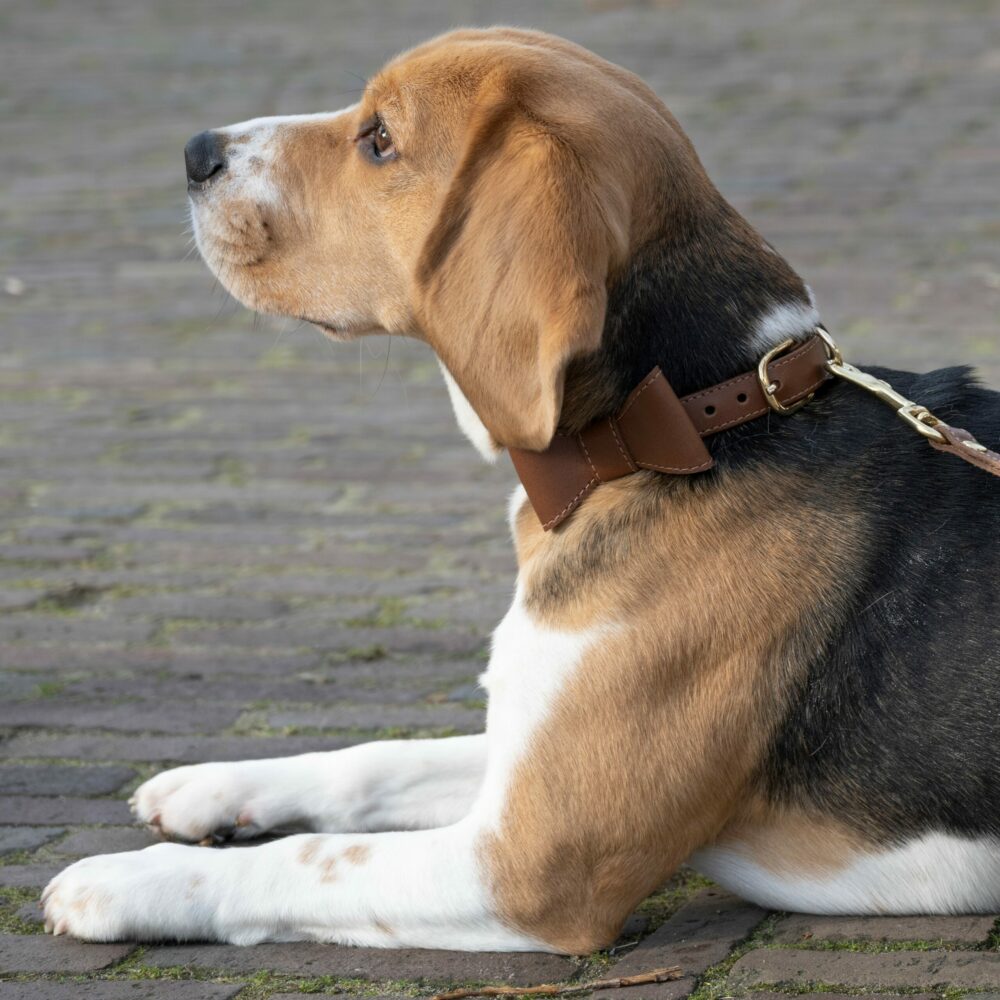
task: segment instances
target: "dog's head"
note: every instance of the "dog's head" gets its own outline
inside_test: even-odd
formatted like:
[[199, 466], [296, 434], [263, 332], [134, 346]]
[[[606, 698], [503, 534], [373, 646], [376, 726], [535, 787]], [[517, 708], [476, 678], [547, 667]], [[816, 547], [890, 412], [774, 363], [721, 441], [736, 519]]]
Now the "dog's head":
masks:
[[195, 136], [186, 150], [194, 229], [203, 256], [225, 287], [254, 309], [306, 319], [338, 340], [380, 330], [417, 336], [431, 345], [497, 445], [544, 449], [558, 425], [567, 364], [600, 346], [610, 284], [668, 209], [708, 199], [713, 191], [687, 138], [661, 102], [637, 77], [568, 42], [534, 32], [495, 29], [459, 31], [440, 37], [395, 59], [367, 85], [359, 104], [335, 113], [259, 119]]

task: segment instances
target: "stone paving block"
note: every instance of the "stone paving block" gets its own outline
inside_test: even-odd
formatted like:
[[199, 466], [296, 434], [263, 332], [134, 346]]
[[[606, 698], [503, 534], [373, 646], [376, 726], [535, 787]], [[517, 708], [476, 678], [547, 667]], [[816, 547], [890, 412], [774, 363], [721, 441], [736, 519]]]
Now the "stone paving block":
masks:
[[719, 889], [710, 888], [702, 890], [608, 971], [607, 978], [634, 975], [658, 968], [680, 966], [683, 977], [677, 981], [602, 991], [601, 996], [609, 1000], [674, 1000], [691, 992], [700, 976], [710, 967], [722, 961], [739, 942], [743, 940], [766, 915], [765, 911]]
[[82, 857], [100, 854], [140, 850], [161, 841], [141, 826], [125, 827], [110, 826], [83, 830], [71, 834], [54, 847], [57, 852], [68, 857]]
[[[604, 990], [592, 995], [604, 998], [606, 994], [617, 1000], [625, 1000], [634, 994], [637, 1000], [680, 1000], [693, 992], [697, 985], [698, 977], [693, 975], [682, 974], [680, 978], [660, 983], [648, 984]], [[609, 971], [605, 978], [614, 978], [617, 974], [613, 971]], [[650, 966], [643, 970], [643, 973], [662, 966]]]
[[395, 727], [418, 729], [449, 727], [465, 733], [482, 732], [485, 727], [485, 710], [468, 709], [455, 705], [372, 706], [366, 705], [332, 705], [318, 709], [284, 710], [268, 713], [268, 724], [275, 727], [293, 726], [326, 729], [369, 729]]
[[18, 918], [28, 923], [40, 924], [44, 924], [44, 912], [40, 899], [20, 905], [15, 912]]
[[359, 741], [327, 736], [284, 736], [262, 737], [230, 736], [107, 736], [82, 733], [55, 737], [38, 733], [21, 733], [3, 744], [3, 751], [7, 757], [63, 757], [144, 762], [196, 763], [289, 756], [308, 752], [338, 749]]
[[121, 766], [80, 766], [60, 765], [10, 764], [0, 766], [0, 795], [79, 795], [83, 796], [109, 794], [116, 791], [135, 776], [135, 770]]
[[11, 888], [37, 888], [40, 892], [54, 876], [67, 865], [63, 864], [46, 863], [44, 864], [0, 865], [0, 886]]
[[785, 944], [807, 944], [828, 941], [906, 941], [941, 942], [974, 945], [984, 942], [991, 932], [996, 920], [995, 916], [975, 916], [825, 917], [794, 913], [780, 922], [775, 929], [774, 942]]
[[120, 961], [136, 948], [135, 944], [102, 944], [84, 943], [64, 937], [54, 938], [48, 935], [18, 935], [0, 934], [0, 973], [28, 973], [81, 973], [104, 969]]
[[45, 591], [26, 589], [6, 589], [0, 588], [0, 612], [28, 609], [40, 599]]
[[41, 645], [8, 642], [0, 629], [0, 661], [6, 669], [47, 672], [63, 670], [70, 664], [77, 670], [86, 670], [143, 665], [147, 666], [168, 665], [171, 661], [171, 654], [169, 650], [142, 645], [125, 648], [104, 643], [87, 646], [70, 644], [48, 643]]
[[68, 545], [41, 545], [19, 544], [0, 545], [0, 561], [32, 564], [39, 563], [73, 563], [85, 561], [93, 557], [93, 551]]
[[[354, 1000], [357, 994], [341, 993], [308, 994], [310, 1000]], [[377, 994], [373, 996], [365, 993], [366, 1000], [408, 1000], [407, 994]], [[274, 993], [269, 1000], [301, 1000], [302, 993]]]
[[219, 984], [196, 981], [145, 980], [139, 981], [116, 981], [98, 980], [65, 982], [61, 983], [45, 980], [18, 981], [3, 984], [3, 1000], [230, 1000], [243, 988], [242, 984]]
[[87, 799], [62, 797], [0, 796], [0, 823], [15, 825], [50, 825], [60, 823], [74, 824], [81, 823], [121, 824], [131, 822], [131, 814], [125, 801], [116, 799]]
[[877, 953], [854, 952], [849, 950], [819, 951], [783, 948], [755, 950], [740, 958], [731, 970], [729, 980], [735, 986], [794, 984], [828, 984], [848, 987], [917, 988], [944, 986], [963, 988], [990, 988], [1000, 982], [1000, 954], [992, 952], [944, 951], [893, 951]]
[[[896, 1000], [905, 996], [906, 1000], [940, 1000], [936, 994], [926, 993], [910, 993], [902, 994], [883, 992], [877, 994], [879, 1000]], [[850, 994], [831, 992], [825, 990], [820, 994], [794, 994], [800, 997], [813, 997], [817, 1000], [856, 1000], [858, 994]], [[754, 990], [749, 996], [754, 1000], [789, 1000], [789, 994]], [[974, 993], [976, 1000], [989, 1000], [990, 994]]]
[[93, 677], [68, 683], [61, 693], [67, 697], [78, 696], [94, 701], [102, 700], [117, 701], [134, 699], [165, 704], [200, 702], [220, 707], [254, 705], [270, 702], [290, 706], [297, 705], [311, 706], [325, 702], [364, 702], [372, 704], [411, 703], [434, 693], [437, 687], [431, 679], [418, 684], [393, 683], [389, 678], [384, 683], [366, 686], [328, 679], [321, 682], [277, 675], [270, 677], [242, 677], [237, 684], [227, 678], [108, 678]]
[[372, 627], [345, 627], [332, 623], [320, 625], [314, 622], [296, 624], [285, 621], [263, 624], [251, 624], [206, 628], [194, 627], [183, 631], [184, 642], [194, 645], [245, 646], [263, 648], [286, 648], [290, 646], [304, 646], [349, 656], [352, 650], [380, 647], [393, 654], [428, 655], [455, 658], [475, 655], [485, 648], [485, 637], [481, 634], [440, 629], [401, 627], [384, 628]]
[[65, 828], [55, 827], [0, 827], [0, 856], [18, 851], [33, 850], [61, 835], [65, 832]]
[[113, 642], [131, 643], [144, 641], [151, 637], [156, 627], [152, 620], [129, 620], [77, 618], [39, 612], [22, 612], [3, 616], [4, 636], [10, 640], [25, 642], [37, 641], [41, 642], [58, 641], [66, 643]]
[[117, 599], [108, 606], [109, 613], [120, 615], [147, 615], [155, 617], [224, 621], [239, 621], [277, 618], [289, 612], [288, 605], [284, 601], [223, 596], [191, 594], [163, 593], [148, 596]]
[[578, 966], [569, 958], [541, 953], [492, 953], [404, 949], [377, 949], [306, 943], [291, 943], [238, 947], [219, 945], [185, 945], [153, 947], [143, 956], [144, 964], [159, 968], [182, 966], [237, 974], [263, 969], [303, 976], [332, 976], [373, 980], [411, 980], [441, 983], [456, 981], [481, 981], [523, 986], [567, 980], [575, 975]]
[[322, 655], [314, 651], [272, 650], [261, 652], [251, 649], [206, 649], [185, 647], [181, 641], [169, 648], [141, 644], [124, 647], [110, 647], [106, 644], [88, 648], [75, 645], [48, 644], [37, 646], [0, 642], [0, 662], [10, 669], [44, 671], [61, 670], [71, 663], [76, 670], [96, 671], [120, 669], [165, 670], [185, 675], [204, 675], [249, 673], [291, 675], [299, 671], [315, 668], [324, 662]]
[[201, 704], [139, 703], [116, 705], [93, 701], [77, 702], [51, 697], [39, 702], [0, 705], [0, 725], [15, 728], [85, 729], [89, 728], [128, 732], [159, 732], [174, 733], [215, 732], [233, 723], [239, 715], [239, 707]]
[[459, 680], [470, 681], [482, 673], [486, 665], [485, 661], [471, 658], [445, 659], [434, 657], [421, 657], [381, 655], [367, 659], [355, 658], [342, 662], [338, 660], [328, 667], [324, 676], [329, 677], [334, 684], [343, 683], [359, 686], [367, 684], [379, 687], [385, 681], [408, 681], [414, 684], [433, 679], [447, 687]]
[[19, 701], [31, 700], [39, 697], [41, 693], [39, 685], [42, 680], [39, 676], [32, 674], [7, 672], [9, 673], [0, 673], [0, 701], [8, 703]]

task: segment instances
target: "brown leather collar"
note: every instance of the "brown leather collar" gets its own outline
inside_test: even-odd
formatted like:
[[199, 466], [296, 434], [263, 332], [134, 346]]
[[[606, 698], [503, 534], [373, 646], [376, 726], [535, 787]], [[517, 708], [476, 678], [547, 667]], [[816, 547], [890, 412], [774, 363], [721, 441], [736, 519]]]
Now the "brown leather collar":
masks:
[[[544, 529], [548, 530], [561, 524], [597, 485], [646, 469], [680, 476], [709, 470], [714, 463], [702, 438], [763, 416], [769, 412], [807, 401], [824, 382], [833, 377], [827, 367], [830, 352], [819, 333], [763, 366], [766, 381], [755, 370], [679, 399], [657, 366], [632, 392], [617, 416], [597, 420], [575, 436], [557, 433], [549, 447], [542, 453], [510, 448], [513, 464]], [[764, 385], [771, 389], [769, 401]]]

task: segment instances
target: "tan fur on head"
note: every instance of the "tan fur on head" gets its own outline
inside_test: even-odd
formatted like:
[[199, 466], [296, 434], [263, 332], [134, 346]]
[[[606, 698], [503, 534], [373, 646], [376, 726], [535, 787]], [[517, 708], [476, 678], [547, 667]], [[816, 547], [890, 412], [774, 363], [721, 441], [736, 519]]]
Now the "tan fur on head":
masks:
[[[563, 40], [533, 32], [495, 29], [453, 32], [403, 54], [372, 80], [358, 106], [336, 114], [260, 120], [226, 128], [230, 168], [192, 201], [196, 234], [205, 259], [232, 293], [257, 309], [309, 319], [337, 339], [381, 330], [418, 336], [433, 347], [496, 442], [502, 445], [541, 449], [549, 444], [560, 416], [565, 368], [572, 359], [595, 351], [601, 343], [609, 282], [662, 215], [664, 191], [680, 203], [698, 201], [707, 183], [693, 150], [663, 105], [638, 78]], [[374, 119], [386, 125], [394, 150], [386, 159], [372, 158], [365, 130]]]

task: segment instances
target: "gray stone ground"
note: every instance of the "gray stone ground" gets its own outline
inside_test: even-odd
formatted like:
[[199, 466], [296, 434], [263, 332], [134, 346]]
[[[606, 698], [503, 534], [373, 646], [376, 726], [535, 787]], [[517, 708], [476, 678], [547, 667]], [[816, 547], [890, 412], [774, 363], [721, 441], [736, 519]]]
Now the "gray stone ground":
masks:
[[642, 907], [616, 952], [583, 958], [360, 952], [333, 947], [91, 946], [39, 936], [37, 890], [68, 858], [144, 845], [123, 801], [142, 778], [178, 762], [284, 754], [395, 734], [443, 734], [480, 728], [483, 710], [473, 679], [484, 663], [484, 639], [510, 597], [513, 566], [502, 514], [510, 470], [480, 466], [454, 427], [432, 357], [403, 342], [333, 348], [312, 331], [252, 317], [226, 299], [187, 248], [181, 145], [194, 130], [259, 115], [323, 109], [352, 102], [364, 76], [394, 51], [456, 23], [516, 22], [556, 30], [645, 75], [685, 123], [717, 183], [808, 278], [831, 328], [856, 358], [919, 368], [967, 361], [1000, 384], [1000, 113], [1000, 6], [993, 0], [818, 0], [502, 3], [423, 2], [141, 3], [124, 0], [2, 0], [0, 13], [0, 853], [0, 998], [257, 998], [313, 991], [324, 995], [428, 993], [438, 984], [486, 980], [522, 984], [680, 963], [681, 983], [630, 991], [631, 999], [740, 996], [747, 990], [958, 994], [1000, 987], [1000, 958], [993, 918], [831, 920], [767, 915], [684, 877]]

